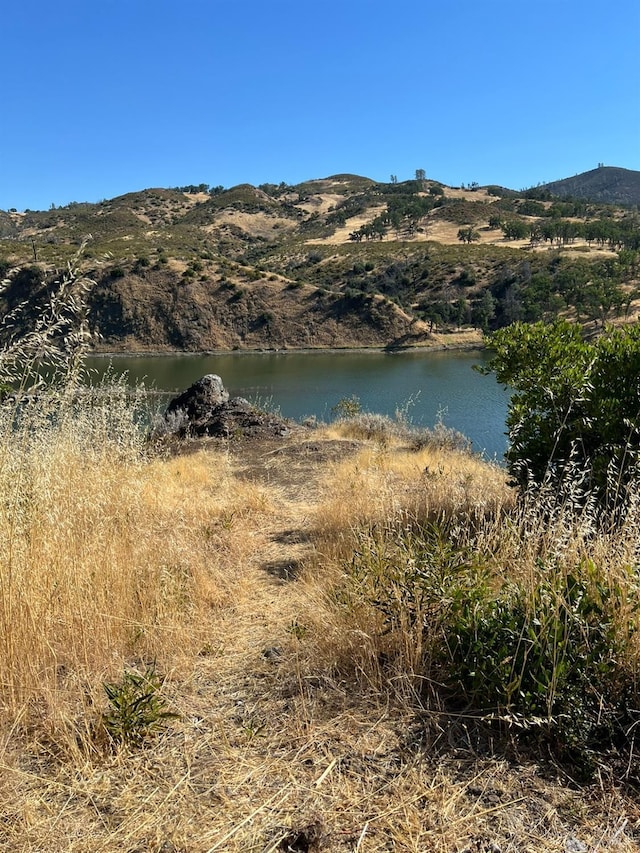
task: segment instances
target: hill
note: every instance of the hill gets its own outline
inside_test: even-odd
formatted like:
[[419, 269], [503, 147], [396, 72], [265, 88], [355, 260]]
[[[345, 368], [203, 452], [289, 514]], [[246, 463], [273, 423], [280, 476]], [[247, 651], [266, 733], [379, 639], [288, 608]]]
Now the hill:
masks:
[[[599, 201], [552, 198], [547, 188], [520, 194], [494, 186], [448, 187], [432, 179], [379, 183], [359, 175], [339, 174], [298, 184], [239, 185], [228, 189], [203, 184], [173, 189], [151, 188], [94, 204], [76, 203], [46, 211], [0, 212], [0, 275], [19, 267], [0, 299], [0, 309], [8, 311], [25, 301], [33, 308], [49, 296], [60, 271], [81, 251], [80, 271], [95, 282], [89, 301], [89, 323], [100, 332], [98, 351], [189, 351], [268, 348], [444, 346], [480, 340], [480, 333], [520, 319], [533, 321], [559, 314], [594, 324], [636, 317], [640, 228], [638, 213]], [[28, 309], [14, 323], [11, 334], [19, 333], [34, 312]], [[595, 172], [600, 179], [616, 173], [632, 176], [639, 173], [602, 168]]]
[[556, 197], [570, 197], [608, 204], [627, 206], [640, 206], [640, 172], [616, 167], [601, 166], [596, 169], [589, 171], [561, 180], [544, 184], [539, 188]]

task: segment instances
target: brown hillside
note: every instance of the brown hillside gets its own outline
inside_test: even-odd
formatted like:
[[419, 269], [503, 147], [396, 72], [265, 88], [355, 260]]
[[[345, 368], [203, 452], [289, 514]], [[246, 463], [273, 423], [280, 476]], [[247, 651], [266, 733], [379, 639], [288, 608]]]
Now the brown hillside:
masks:
[[311, 348], [404, 346], [428, 344], [431, 339], [427, 325], [410, 316], [392, 302], [381, 296], [350, 297], [282, 280], [275, 276], [254, 279], [239, 272], [232, 279], [178, 279], [174, 270], [150, 270], [116, 279], [107, 275], [100, 281], [91, 298], [91, 314], [100, 334], [99, 351], [154, 351], [175, 350], [198, 351], [238, 349], [281, 349], [301, 346]]

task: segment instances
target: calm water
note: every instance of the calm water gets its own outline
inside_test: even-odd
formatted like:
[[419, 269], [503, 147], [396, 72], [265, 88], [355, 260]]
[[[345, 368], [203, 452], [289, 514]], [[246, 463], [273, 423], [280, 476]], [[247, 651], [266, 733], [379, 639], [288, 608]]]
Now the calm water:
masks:
[[[479, 352], [442, 352], [430, 353], [411, 351], [399, 353], [361, 352], [261, 353], [233, 353], [211, 356], [198, 355], [138, 357], [112, 357], [111, 362], [116, 373], [127, 372], [131, 384], [144, 380], [147, 386], [166, 392], [180, 392], [206, 373], [218, 373], [232, 396], [240, 395], [278, 408], [283, 415], [298, 420], [314, 415], [321, 420], [330, 421], [332, 408], [341, 398], [357, 396], [365, 410], [393, 416], [397, 409], [408, 407], [408, 417], [416, 425], [433, 426], [440, 416], [446, 425], [455, 428], [472, 440], [474, 449], [492, 458], [501, 458], [506, 448], [505, 423], [508, 395], [492, 376], [484, 377], [471, 367], [483, 362], [486, 356]], [[89, 366], [103, 372], [109, 363], [106, 358], [92, 358]]]

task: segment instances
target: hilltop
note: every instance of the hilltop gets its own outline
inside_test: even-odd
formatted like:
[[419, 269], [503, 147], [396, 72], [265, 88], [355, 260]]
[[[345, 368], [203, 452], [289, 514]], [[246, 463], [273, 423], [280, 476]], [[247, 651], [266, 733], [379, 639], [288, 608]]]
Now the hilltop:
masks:
[[637, 252], [640, 247], [638, 212], [604, 202], [617, 187], [637, 185], [640, 173], [603, 167], [582, 177], [596, 175], [592, 200], [553, 197], [549, 186], [519, 193], [496, 186], [449, 187], [432, 179], [379, 183], [361, 175], [341, 174], [296, 184], [239, 185], [229, 189], [204, 184], [170, 189], [147, 189], [93, 204], [76, 202], [46, 211], [0, 212], [0, 272], [16, 266], [23, 268], [4, 297], [5, 311], [26, 299], [34, 306], [46, 298], [59, 270], [72, 260], [86, 239], [80, 260], [82, 272], [96, 283], [90, 295], [89, 320], [99, 333], [98, 351], [189, 351], [274, 348], [439, 346], [478, 343], [482, 332], [519, 319], [534, 320], [559, 314], [594, 323], [636, 316]]
[[569, 178], [544, 184], [540, 188], [555, 197], [570, 197], [613, 205], [632, 206], [640, 206], [640, 172], [616, 167], [599, 166], [598, 168]]

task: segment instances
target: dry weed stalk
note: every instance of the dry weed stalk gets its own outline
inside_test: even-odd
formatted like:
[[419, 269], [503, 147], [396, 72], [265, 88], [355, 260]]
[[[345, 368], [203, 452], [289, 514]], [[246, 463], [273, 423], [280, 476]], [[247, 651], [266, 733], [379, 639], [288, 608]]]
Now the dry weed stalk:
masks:
[[[81, 273], [82, 256], [90, 238], [86, 238], [73, 259], [64, 271], [47, 281], [44, 301], [33, 317], [33, 293], [12, 306], [3, 317], [0, 326], [3, 344], [0, 353], [0, 384], [21, 393], [27, 388], [34, 389], [42, 385], [42, 370], [47, 373], [49, 386], [54, 382], [61, 387], [74, 386], [83, 366], [83, 360], [94, 338], [87, 321], [87, 298], [95, 282]], [[7, 295], [20, 269], [11, 269], [0, 285], [0, 298]]]

